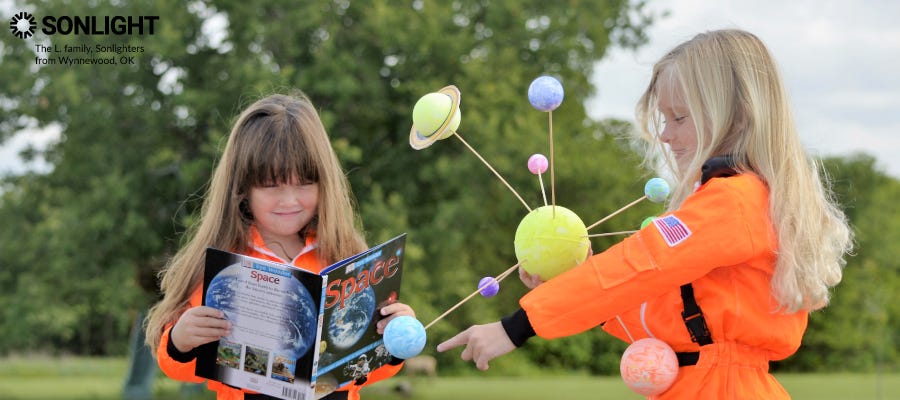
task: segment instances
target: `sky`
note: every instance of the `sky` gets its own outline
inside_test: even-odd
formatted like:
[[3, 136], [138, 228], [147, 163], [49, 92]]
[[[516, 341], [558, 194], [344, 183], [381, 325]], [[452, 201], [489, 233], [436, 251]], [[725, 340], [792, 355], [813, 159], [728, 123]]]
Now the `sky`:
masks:
[[671, 15], [656, 22], [648, 31], [650, 42], [635, 52], [615, 48], [598, 66], [592, 79], [598, 93], [585, 104], [589, 115], [596, 118], [613, 117], [634, 121], [634, 106], [647, 84], [653, 64], [672, 47], [704, 31], [726, 28], [739, 28], [753, 33], [766, 43], [779, 65], [791, 98], [795, 118], [803, 143], [810, 153], [821, 156], [866, 153], [876, 158], [876, 168], [900, 179], [900, 96], [900, 1], [884, 0], [839, 1], [835, 0], [735, 0], [719, 1], [697, 0], [650, 0], [649, 8], [656, 11], [669, 10]]
[[[596, 118], [613, 117], [633, 121], [634, 105], [647, 83], [653, 63], [670, 48], [702, 31], [726, 28], [740, 28], [756, 34], [767, 44], [780, 66], [792, 100], [795, 116], [804, 145], [814, 155], [844, 155], [863, 152], [876, 158], [876, 167], [896, 178], [900, 178], [900, 122], [900, 11], [900, 1], [888, 0], [841, 1], [837, 0], [729, 0], [719, 1], [697, 0], [650, 0], [649, 9], [656, 11], [668, 10], [670, 15], [657, 21], [648, 31], [650, 42], [637, 51], [615, 48], [599, 63], [592, 80], [598, 89], [596, 95], [586, 103], [588, 114]], [[46, 168], [41, 162], [22, 163], [15, 154], [28, 142], [40, 145], [54, 139], [55, 135], [45, 132], [28, 132], [8, 140], [0, 146], [0, 173]]]

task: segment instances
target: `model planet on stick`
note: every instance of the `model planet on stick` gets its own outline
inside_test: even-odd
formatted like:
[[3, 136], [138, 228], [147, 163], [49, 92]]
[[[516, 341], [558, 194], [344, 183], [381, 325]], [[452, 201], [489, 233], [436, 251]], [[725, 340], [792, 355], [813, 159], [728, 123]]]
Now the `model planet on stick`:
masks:
[[547, 171], [548, 165], [548, 160], [544, 155], [540, 154], [534, 154], [529, 157], [527, 164], [529, 170], [532, 174], [537, 175], [541, 174]]
[[665, 201], [669, 195], [670, 189], [668, 182], [661, 178], [656, 177], [648, 180], [645, 185], [644, 190], [645, 195], [651, 202], [658, 203]]
[[628, 387], [637, 393], [646, 396], [653, 396], [663, 393], [674, 383], [678, 373], [678, 361], [675, 352], [663, 341], [653, 338], [644, 338], [633, 342], [625, 351], [620, 362], [620, 372], [623, 380]]
[[516, 257], [526, 271], [531, 274], [537, 274], [544, 280], [548, 280], [578, 265], [586, 259], [589, 251], [590, 243], [585, 225], [579, 217], [572, 211], [560, 206], [544, 206], [535, 209], [523, 218], [516, 231], [514, 241]]
[[427, 339], [424, 326], [416, 319], [410, 316], [400, 316], [391, 320], [385, 328], [383, 336], [385, 347], [390, 354], [401, 359], [409, 359], [419, 354], [424, 348]]
[[541, 76], [532, 81], [528, 89], [528, 97], [529, 101], [534, 108], [540, 111], [547, 112], [555, 110], [562, 102], [564, 97], [564, 92], [562, 84], [555, 78], [548, 76]]
[[492, 297], [496, 295], [500, 290], [500, 286], [499, 282], [496, 278], [488, 276], [481, 279], [478, 285], [479, 293], [484, 297]]
[[428, 147], [438, 140], [445, 139], [453, 135], [458, 128], [461, 120], [461, 114], [459, 109], [461, 93], [454, 85], [443, 87], [440, 91], [426, 94], [419, 99], [413, 108], [413, 125], [410, 132], [409, 141], [412, 148], [419, 150]]

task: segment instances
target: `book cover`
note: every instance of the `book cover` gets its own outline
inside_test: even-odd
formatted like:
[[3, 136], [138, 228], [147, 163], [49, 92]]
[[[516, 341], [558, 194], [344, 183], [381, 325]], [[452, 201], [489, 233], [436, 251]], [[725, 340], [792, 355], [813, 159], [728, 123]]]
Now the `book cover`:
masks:
[[321, 385], [332, 384], [341, 387], [352, 383], [391, 360], [391, 356], [384, 347], [382, 335], [377, 332], [376, 323], [381, 319], [380, 308], [399, 300], [401, 274], [405, 248], [405, 233], [354, 257], [349, 258], [328, 268], [323, 313], [324, 321], [321, 336], [321, 344], [316, 376]]
[[398, 299], [405, 238], [402, 234], [382, 244], [329, 266], [318, 275], [293, 266], [210, 248], [207, 252], [202, 304], [222, 310], [234, 328], [228, 337], [199, 347], [195, 373], [199, 376], [282, 399], [305, 400], [316, 398], [361, 377], [390, 360], [375, 327], [379, 308]]

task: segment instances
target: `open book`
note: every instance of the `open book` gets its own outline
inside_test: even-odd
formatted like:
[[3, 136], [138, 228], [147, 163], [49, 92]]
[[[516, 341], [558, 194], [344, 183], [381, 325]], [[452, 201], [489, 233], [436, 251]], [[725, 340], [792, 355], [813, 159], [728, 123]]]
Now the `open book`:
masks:
[[398, 300], [406, 234], [402, 234], [377, 246], [329, 266], [317, 274], [288, 265], [211, 248], [207, 249], [202, 304], [222, 310], [234, 328], [228, 337], [199, 347], [195, 373], [199, 376], [283, 399], [304, 400], [315, 399], [365, 376], [369, 372], [389, 362], [392, 356], [384, 348], [382, 336], [376, 332], [376, 323], [380, 318], [379, 308]]

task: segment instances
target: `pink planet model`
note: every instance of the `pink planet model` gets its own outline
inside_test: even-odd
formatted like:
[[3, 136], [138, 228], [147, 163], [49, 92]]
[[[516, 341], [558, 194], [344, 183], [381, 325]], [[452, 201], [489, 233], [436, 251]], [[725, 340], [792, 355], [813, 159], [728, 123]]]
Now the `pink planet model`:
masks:
[[548, 167], [548, 160], [544, 155], [540, 154], [533, 154], [528, 160], [528, 168], [531, 173], [536, 175], [542, 173], [546, 171]]
[[652, 338], [644, 338], [634, 342], [625, 350], [620, 363], [620, 371], [622, 378], [627, 386], [637, 393], [646, 396], [653, 396], [665, 392], [674, 382], [677, 376], [679, 367], [676, 354], [665, 342]]

